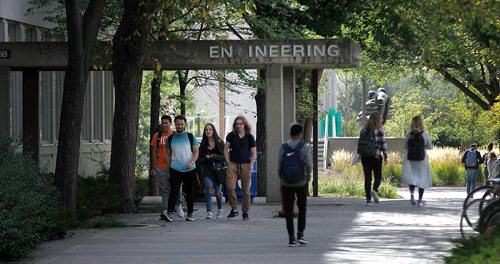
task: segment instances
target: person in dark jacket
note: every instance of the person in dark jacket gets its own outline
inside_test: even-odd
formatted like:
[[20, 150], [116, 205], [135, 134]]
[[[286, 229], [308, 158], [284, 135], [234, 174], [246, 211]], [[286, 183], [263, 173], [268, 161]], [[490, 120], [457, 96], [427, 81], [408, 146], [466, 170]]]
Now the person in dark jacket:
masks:
[[[280, 178], [281, 187], [283, 191], [283, 199], [286, 221], [286, 225], [289, 238], [289, 246], [292, 247], [298, 244], [307, 244], [308, 242], [304, 236], [304, 232], [306, 225], [306, 211], [308, 186], [313, 166], [312, 150], [310, 146], [301, 142], [303, 128], [301, 124], [297, 123], [292, 123], [290, 130], [290, 139], [284, 143], [290, 148], [295, 149], [299, 143], [303, 144], [300, 150], [300, 159], [304, 166], [304, 178], [294, 183], [287, 183], [282, 174], [283, 172], [282, 164], [284, 149], [280, 147], [279, 155], [278, 170], [278, 174]], [[293, 210], [296, 197], [299, 210], [298, 216], [297, 237], [294, 236]]]
[[200, 154], [198, 160], [201, 166], [201, 174], [203, 177], [205, 189], [205, 198], [207, 214], [206, 219], [213, 219], [212, 206], [212, 196], [215, 192], [218, 210], [215, 216], [217, 219], [221, 218], [223, 213], [222, 192], [222, 183], [217, 181], [214, 169], [214, 163], [224, 163], [225, 161], [223, 153], [224, 147], [224, 142], [218, 135], [216, 130], [213, 124], [209, 123], [205, 125], [202, 140], [200, 146]]
[[475, 143], [472, 143], [469, 149], [465, 151], [461, 161], [465, 166], [466, 177], [467, 195], [475, 189], [475, 187], [479, 166], [483, 161], [480, 152], [475, 148], [477, 147]]

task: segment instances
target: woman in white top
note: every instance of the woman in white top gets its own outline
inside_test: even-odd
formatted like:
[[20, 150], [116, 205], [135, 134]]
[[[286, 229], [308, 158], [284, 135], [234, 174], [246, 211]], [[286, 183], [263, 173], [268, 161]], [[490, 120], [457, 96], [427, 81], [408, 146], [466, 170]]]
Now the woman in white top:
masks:
[[415, 186], [419, 187], [419, 191], [418, 206], [423, 208], [424, 204], [422, 201], [424, 190], [432, 186], [432, 180], [430, 172], [429, 158], [425, 150], [429, 150], [432, 149], [432, 143], [429, 134], [425, 131], [421, 116], [413, 116], [410, 126], [410, 131], [405, 139], [404, 146], [405, 154], [403, 160], [403, 164], [402, 179], [404, 183], [409, 185], [411, 197], [410, 201], [413, 206], [417, 205], [414, 195]]

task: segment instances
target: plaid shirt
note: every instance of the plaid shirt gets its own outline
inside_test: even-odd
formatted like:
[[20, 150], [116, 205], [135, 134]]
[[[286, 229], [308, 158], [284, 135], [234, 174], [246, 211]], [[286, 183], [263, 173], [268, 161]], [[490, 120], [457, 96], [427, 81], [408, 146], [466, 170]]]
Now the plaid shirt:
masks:
[[387, 144], [385, 139], [384, 132], [383, 128], [379, 128], [374, 130], [375, 135], [376, 149], [376, 153], [375, 157], [378, 159], [382, 158], [381, 157], [381, 153], [383, 153], [384, 159], [387, 159]]

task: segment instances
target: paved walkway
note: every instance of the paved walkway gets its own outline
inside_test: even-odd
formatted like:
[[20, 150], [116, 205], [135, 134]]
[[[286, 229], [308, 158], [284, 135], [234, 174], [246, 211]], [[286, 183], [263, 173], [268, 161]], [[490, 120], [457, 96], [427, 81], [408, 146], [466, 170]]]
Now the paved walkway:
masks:
[[[54, 241], [41, 245], [25, 263], [282, 263], [442, 263], [442, 256], [449, 254], [451, 246], [449, 239], [459, 236], [459, 218], [461, 211], [461, 204], [465, 196], [465, 188], [433, 188], [425, 192], [426, 207], [422, 208], [411, 207], [408, 200], [409, 195], [407, 189], [398, 190], [405, 198], [400, 200], [382, 200], [377, 206], [365, 207], [363, 199], [341, 198], [310, 198], [307, 215], [307, 227], [304, 233], [310, 244], [305, 246], [289, 248], [284, 218], [272, 218], [274, 211], [280, 209], [279, 205], [256, 204], [251, 207], [250, 222], [241, 221], [241, 217], [230, 219], [205, 220], [204, 204], [195, 205], [199, 210], [195, 212], [196, 222], [187, 222], [176, 217], [174, 223], [168, 223], [158, 220], [158, 214], [119, 215], [116, 218], [127, 222], [135, 227], [101, 230], [97, 229], [75, 230], [72, 236], [63, 240]], [[225, 204], [225, 215], [229, 207]]]

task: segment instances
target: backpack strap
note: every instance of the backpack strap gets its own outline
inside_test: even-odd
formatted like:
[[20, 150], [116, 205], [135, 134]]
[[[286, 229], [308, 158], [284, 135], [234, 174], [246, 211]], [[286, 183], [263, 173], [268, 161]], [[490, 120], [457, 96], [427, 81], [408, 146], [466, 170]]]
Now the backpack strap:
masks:
[[[188, 132], [187, 133], [189, 140], [191, 148], [191, 152], [194, 144], [194, 135]], [[167, 138], [167, 139], [169, 147], [171, 146], [171, 144], [173, 137], [174, 133]], [[165, 146], [166, 148], [166, 145]]]

